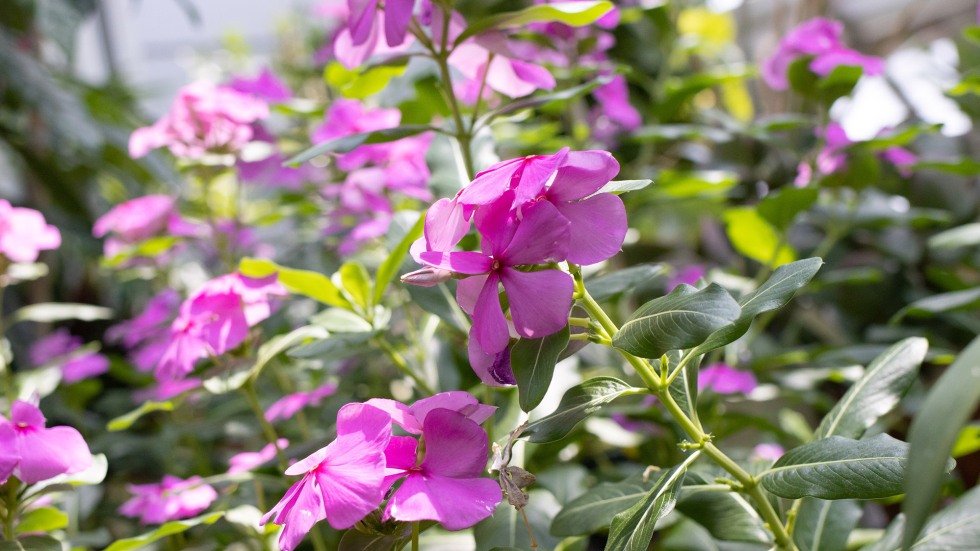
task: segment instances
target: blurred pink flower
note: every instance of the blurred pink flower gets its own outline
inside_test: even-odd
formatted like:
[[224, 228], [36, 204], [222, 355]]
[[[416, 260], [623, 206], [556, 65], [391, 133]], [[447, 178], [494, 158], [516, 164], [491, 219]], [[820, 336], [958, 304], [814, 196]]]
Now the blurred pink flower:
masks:
[[230, 474], [235, 474], [249, 471], [273, 459], [277, 453], [277, 449], [284, 450], [289, 444], [288, 440], [284, 438], [279, 438], [275, 444], [270, 443], [265, 446], [258, 452], [243, 452], [235, 455], [228, 459], [230, 467], [227, 472]]
[[336, 390], [336, 385], [328, 383], [318, 388], [307, 392], [300, 392], [289, 394], [281, 398], [268, 407], [265, 413], [266, 420], [273, 423], [279, 420], [292, 418], [295, 413], [308, 406], [318, 406], [322, 399], [333, 394]]
[[781, 445], [770, 443], [762, 443], [754, 447], [750, 455], [750, 459], [771, 462], [778, 460], [785, 452], [785, 450]]
[[139, 518], [142, 525], [161, 524], [171, 521], [193, 517], [208, 508], [218, 495], [212, 486], [202, 483], [202, 477], [194, 476], [185, 480], [166, 474], [161, 482], [155, 484], [129, 485], [128, 489], [134, 496], [123, 504], [119, 509], [119, 513], [126, 516]]
[[793, 29], [782, 38], [776, 52], [762, 64], [762, 76], [769, 86], [776, 90], [786, 90], [789, 86], [787, 75], [790, 65], [800, 57], [811, 56], [809, 69], [820, 76], [828, 76], [837, 66], [857, 66], [862, 68], [865, 75], [878, 75], [884, 71], [884, 61], [880, 58], [861, 54], [846, 47], [841, 40], [844, 25], [840, 22], [818, 17], [802, 23]]
[[[366, 108], [360, 101], [351, 99], [338, 99], [331, 104], [327, 111], [324, 124], [315, 130], [311, 137], [314, 144], [322, 143], [345, 136], [396, 127], [401, 119], [401, 112], [397, 109]], [[368, 162], [384, 162], [387, 158], [388, 144], [361, 145], [347, 154], [337, 155], [337, 165], [341, 170], [348, 171], [364, 166]]]
[[693, 264], [678, 269], [666, 280], [665, 289], [668, 293], [681, 284], [693, 285], [700, 279], [705, 276], [706, 270], [702, 265]]
[[130, 155], [135, 158], [144, 156], [155, 148], [168, 147], [175, 156], [190, 159], [198, 159], [209, 153], [236, 153], [253, 138], [252, 123], [268, 117], [269, 111], [267, 103], [250, 94], [240, 92], [229, 87], [218, 86], [202, 81], [183, 87], [179, 92], [168, 113], [151, 126], [138, 129], [130, 136], [129, 147]]
[[57, 228], [47, 224], [42, 214], [38, 211], [26, 208], [14, 207], [6, 200], [0, 198], [0, 254], [13, 262], [32, 262], [36, 261], [41, 250], [50, 250], [59, 247], [61, 243], [61, 234]]
[[[7, 448], [20, 458], [12, 474], [27, 484], [33, 484], [63, 474], [73, 474], [83, 471], [91, 466], [93, 459], [87, 444], [76, 429], [64, 426], [45, 428], [45, 419], [38, 407], [28, 402], [17, 400], [11, 405], [11, 417], [9, 421], [0, 414], [0, 442], [4, 439], [8, 440]], [[9, 444], [11, 428], [13, 430], [13, 444]], [[3, 429], [4, 425], [10, 429]]]
[[288, 86], [273, 73], [268, 67], [264, 67], [254, 78], [236, 77], [229, 83], [228, 87], [243, 93], [250, 94], [260, 99], [270, 103], [282, 103], [287, 101], [292, 97], [292, 93]]
[[176, 290], [168, 288], [151, 298], [140, 314], [133, 319], [113, 326], [106, 333], [106, 339], [111, 342], [121, 342], [129, 351], [129, 359], [140, 371], [147, 372], [152, 370], [168, 346], [169, 336], [166, 329], [176, 315], [181, 302], [180, 295]]
[[52, 362], [60, 366], [63, 381], [70, 384], [88, 378], [103, 374], [109, 370], [109, 360], [103, 355], [93, 352], [71, 355], [82, 346], [82, 339], [71, 335], [66, 329], [59, 329], [34, 343], [29, 350], [29, 356], [33, 365], [37, 367]]
[[139, 404], [149, 400], [166, 400], [202, 386], [202, 380], [195, 378], [187, 378], [178, 380], [168, 380], [160, 381], [156, 384], [133, 392], [133, 402]]
[[752, 372], [737, 370], [723, 363], [715, 363], [701, 369], [698, 376], [698, 384], [699, 390], [709, 389], [718, 394], [749, 394], [755, 389], [758, 383]]
[[16, 434], [12, 426], [6, 423], [0, 423], [0, 485], [3, 485], [14, 471], [20, 460], [20, 454], [16, 446]]
[[132, 244], [160, 234], [167, 229], [169, 219], [176, 215], [174, 198], [166, 195], [149, 195], [127, 201], [115, 206], [95, 221], [92, 234], [96, 237], [104, 237], [111, 232], [118, 239], [127, 244]]

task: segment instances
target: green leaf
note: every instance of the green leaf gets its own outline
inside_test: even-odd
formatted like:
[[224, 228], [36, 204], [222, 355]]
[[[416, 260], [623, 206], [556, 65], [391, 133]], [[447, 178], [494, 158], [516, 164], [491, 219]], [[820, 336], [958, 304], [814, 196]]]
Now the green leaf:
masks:
[[928, 241], [929, 248], [933, 250], [949, 250], [964, 247], [980, 245], [980, 223], [968, 223], [933, 235]]
[[372, 284], [369, 273], [363, 265], [353, 260], [342, 265], [339, 270], [338, 274], [343, 291], [346, 291], [349, 299], [362, 308], [364, 312], [370, 311], [372, 304]]
[[980, 286], [969, 289], [937, 294], [914, 301], [900, 310], [889, 320], [889, 324], [896, 324], [903, 318], [907, 316], [914, 317], [930, 317], [936, 314], [967, 310], [972, 310], [980, 306]]
[[773, 273], [758, 289], [742, 297], [738, 302], [741, 310], [737, 321], [714, 332], [706, 340], [691, 351], [692, 355], [699, 355], [733, 342], [746, 333], [754, 318], [763, 313], [782, 308], [791, 300], [797, 291], [811, 281], [824, 262], [819, 258], [808, 258], [780, 266]]
[[919, 536], [909, 548], [914, 551], [947, 551], [957, 549], [975, 549], [980, 538], [980, 488], [973, 488], [959, 498], [952, 504], [930, 518]]
[[903, 503], [903, 510], [908, 520], [904, 536], [906, 547], [914, 540], [932, 509], [944, 478], [946, 464], [961, 428], [970, 418], [980, 400], [980, 337], [976, 337], [943, 374], [928, 393], [918, 414], [913, 419], [908, 433], [911, 446], [906, 477], [906, 497]]
[[385, 143], [398, 140], [436, 129], [427, 125], [403, 125], [392, 128], [383, 129], [341, 137], [309, 148], [286, 161], [285, 165], [296, 165], [301, 164], [320, 155], [329, 153], [338, 154], [348, 153], [362, 145]]
[[16, 526], [15, 532], [19, 534], [43, 532], [41, 533], [49, 532], [63, 528], [68, 525], [68, 515], [57, 509], [52, 507], [43, 507], [34, 509], [21, 516], [20, 522]]
[[329, 305], [347, 309], [351, 309], [352, 305], [343, 295], [338, 287], [326, 276], [317, 272], [286, 268], [266, 259], [244, 258], [239, 262], [239, 270], [241, 274], [250, 277], [264, 277], [278, 272], [278, 280], [288, 291], [308, 297]]
[[138, 549], [165, 537], [171, 535], [184, 532], [194, 527], [201, 525], [210, 525], [216, 522], [224, 516], [225, 512], [217, 512], [203, 515], [190, 519], [165, 523], [158, 528], [150, 532], [135, 537], [117, 540], [103, 551], [127, 551]]
[[862, 376], [835, 405], [823, 419], [815, 433], [815, 439], [821, 439], [830, 436], [841, 436], [849, 438], [860, 438], [878, 419], [892, 410], [916, 379], [919, 366], [922, 362], [928, 349], [928, 341], [922, 338], [914, 337], [898, 342], [876, 358], [867, 368]]
[[723, 215], [728, 236], [737, 251], [747, 257], [757, 261], [766, 266], [774, 267], [791, 262], [795, 259], [795, 254], [791, 248], [787, 246], [778, 230], [774, 227], [754, 209], [750, 207], [738, 207], [726, 210]]
[[580, 85], [568, 88], [553, 93], [540, 94], [510, 102], [488, 112], [477, 120], [475, 127], [485, 126], [498, 117], [526, 109], [536, 108], [558, 102], [564, 102], [586, 94], [610, 81], [610, 77], [600, 77]]
[[819, 193], [816, 187], [800, 188], [790, 187], [781, 189], [765, 197], [757, 206], [758, 214], [780, 231], [786, 231], [790, 226], [798, 214], [810, 208], [817, 200]]
[[[676, 507], [679, 512], [707, 529], [715, 539], [726, 541], [760, 543], [771, 545], [772, 538], [765, 528], [763, 520], [750, 503], [741, 494], [730, 492], [698, 491], [698, 485], [708, 483], [696, 473], [689, 473], [687, 483], [683, 488]], [[690, 484], [692, 476], [699, 484]]]
[[172, 411], [175, 405], [170, 401], [147, 401], [134, 410], [128, 413], [111, 420], [107, 426], [107, 430], [111, 432], [119, 431], [128, 429], [139, 419], [146, 414], [157, 411]]
[[590, 295], [597, 301], [602, 301], [617, 295], [630, 292], [642, 285], [647, 284], [665, 273], [664, 264], [638, 264], [590, 279], [585, 282], [586, 287]]
[[699, 292], [689, 285], [681, 284], [670, 294], [653, 300], [642, 306], [613, 336], [613, 345], [634, 355], [649, 358], [658, 358], [669, 350], [691, 348], [704, 342], [711, 334], [739, 318], [741, 307], [720, 285], [712, 284]]
[[13, 312], [7, 325], [11, 325], [23, 321], [29, 321], [39, 323], [50, 323], [68, 320], [74, 320], [89, 321], [111, 319], [113, 314], [110, 309], [94, 305], [71, 303], [38, 303], [23, 307]]
[[365, 352], [365, 344], [376, 335], [377, 331], [346, 333], [332, 334], [326, 338], [296, 347], [287, 352], [288, 356], [299, 358], [314, 358], [322, 360], [338, 360], [347, 358], [357, 354]]
[[519, 339], [511, 349], [510, 358], [512, 369], [518, 385], [520, 408], [526, 412], [533, 410], [542, 400], [549, 389], [559, 356], [569, 342], [570, 332], [567, 325], [559, 331], [539, 339]]
[[0, 542], [0, 551], [62, 551], [63, 547], [61, 542], [53, 538], [46, 536], [26, 536], [28, 537], [19, 538], [13, 541]]
[[423, 211], [419, 216], [417, 221], [396, 246], [378, 268], [376, 278], [373, 299], [374, 304], [380, 304], [386, 289], [397, 273], [399, 268], [402, 264], [413, 242], [417, 240], [423, 233], [425, 221], [425, 214]]
[[657, 522], [672, 510], [685, 475], [688, 462], [685, 462], [665, 472], [654, 487], [641, 500], [625, 511], [616, 515], [611, 523], [609, 537], [605, 546], [605, 551], [646, 551], [650, 544]]
[[370, 331], [373, 329], [372, 325], [361, 316], [348, 310], [337, 308], [329, 308], [314, 315], [310, 319], [311, 324], [324, 328], [331, 333], [350, 333]]
[[503, 13], [484, 18], [470, 25], [466, 29], [455, 41], [456, 46], [471, 37], [489, 30], [494, 30], [523, 27], [531, 23], [550, 23], [555, 22], [573, 26], [582, 26], [591, 24], [613, 9], [613, 3], [606, 1], [568, 1], [548, 4], [535, 5], [518, 11]]
[[957, 458], [980, 451], [980, 423], [973, 423], [963, 428], [958, 435], [951, 453], [952, 458]]
[[937, 171], [960, 176], [975, 176], [980, 174], [980, 162], [968, 157], [964, 157], [954, 161], [919, 161], [907, 167], [911, 170], [916, 171], [925, 169]]
[[530, 435], [530, 441], [536, 443], [552, 442], [562, 439], [581, 421], [592, 415], [605, 405], [621, 395], [641, 391], [614, 377], [597, 377], [584, 382], [566, 391], [555, 411], [545, 417], [529, 423], [522, 435]]
[[636, 191], [647, 187], [653, 183], [653, 180], [647, 179], [641, 179], [639, 180], [617, 180], [608, 182], [593, 195], [601, 193], [607, 193], [620, 194], [632, 191]]
[[[366, 67], [362, 70], [351, 70], [346, 68], [338, 62], [334, 61], [328, 64], [324, 70], [324, 78], [326, 82], [341, 93], [346, 98], [362, 99], [372, 96], [384, 89], [392, 79], [403, 74], [407, 67], [405, 63], [398, 65], [377, 65], [370, 67]], [[406, 57], [403, 61], [407, 61]]]
[[853, 500], [840, 500], [832, 501], [809, 498], [804, 498], [797, 514], [795, 526], [793, 533], [793, 539], [800, 551], [845, 551], [848, 537], [862, 515], [862, 506]]
[[834, 436], [798, 447], [787, 452], [769, 469], [759, 475], [763, 487], [774, 495], [789, 499], [798, 499], [809, 496], [824, 499], [869, 499], [895, 496], [903, 493], [903, 475], [907, 460], [909, 445], [884, 434], [869, 439], [857, 440]]
[[[476, 544], [476, 551], [489, 551], [496, 548], [512, 548], [526, 550], [532, 549], [530, 537], [522, 514], [504, 500], [498, 506], [493, 515], [477, 524], [473, 529], [473, 534]], [[524, 510], [539, 549], [555, 549], [561, 541], [550, 535], [548, 529], [550, 521], [561, 506], [550, 492], [543, 490], [531, 490], [528, 495], [529, 501]]]
[[323, 339], [329, 337], [329, 332], [321, 326], [309, 325], [300, 327], [288, 333], [272, 337], [258, 349], [255, 362], [248, 373], [248, 378], [256, 380], [264, 367], [275, 357], [281, 353], [309, 339]]
[[643, 473], [639, 473], [620, 482], [612, 483], [600, 483], [564, 506], [552, 521], [550, 530], [552, 535], [562, 537], [585, 535], [599, 531], [609, 526], [616, 515], [625, 511], [641, 500], [656, 483], [656, 479], [644, 481]]

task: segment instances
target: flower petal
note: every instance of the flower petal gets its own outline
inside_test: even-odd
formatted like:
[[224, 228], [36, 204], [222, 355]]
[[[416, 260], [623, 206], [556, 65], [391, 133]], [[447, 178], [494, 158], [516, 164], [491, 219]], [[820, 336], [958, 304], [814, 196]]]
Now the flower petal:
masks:
[[496, 353], [506, 348], [509, 343], [509, 333], [506, 319], [503, 313], [498, 294], [498, 286], [499, 278], [496, 273], [491, 273], [487, 278], [475, 305], [471, 335], [476, 338], [483, 349], [489, 353]]
[[418, 400], [409, 409], [414, 416], [424, 427], [427, 414], [434, 409], [441, 408], [461, 413], [466, 417], [479, 424], [493, 415], [497, 408], [480, 404], [476, 397], [464, 391], [450, 391], [436, 394], [430, 397]]
[[620, 251], [628, 229], [626, 212], [622, 199], [614, 194], [603, 193], [582, 201], [557, 203], [556, 209], [570, 222], [570, 232], [569, 241], [575, 245], [568, 250], [567, 260], [576, 264], [589, 265], [608, 259]]
[[488, 354], [480, 347], [478, 341], [471, 336], [468, 345], [468, 355], [471, 367], [484, 384], [497, 387], [516, 384], [516, 379], [513, 374], [510, 361], [510, 348], [505, 348], [496, 354]]
[[513, 322], [519, 335], [526, 338], [540, 338], [556, 332], [566, 325], [572, 302], [573, 282], [569, 274], [556, 270], [547, 270], [535, 272], [521, 272], [505, 267], [500, 275], [509, 300]]
[[486, 465], [489, 451], [487, 433], [480, 425], [469, 419], [464, 414], [448, 409], [438, 408], [429, 412], [423, 425], [426, 445], [426, 454], [421, 466], [425, 474], [435, 474], [455, 478], [480, 476]]
[[569, 152], [568, 157], [558, 170], [556, 177], [548, 192], [548, 198], [555, 202], [564, 201], [572, 201], [584, 198], [594, 193], [610, 181], [619, 173], [620, 165], [609, 152], [598, 150], [576, 151]]
[[411, 434], [421, 434], [422, 429], [421, 425], [410, 412], [408, 406], [394, 400], [388, 399], [373, 398], [364, 403], [365, 404], [381, 410], [390, 415], [392, 421]]
[[493, 514], [502, 497], [499, 485], [494, 481], [488, 478], [456, 479], [435, 475], [426, 475], [419, 473], [413, 473], [406, 478], [402, 485], [389, 501], [385, 515], [403, 521], [432, 520], [439, 522], [448, 530], [459, 530], [470, 527]]
[[546, 201], [538, 201], [524, 207], [523, 217], [506, 249], [496, 256], [504, 265], [511, 266], [525, 264], [537, 264], [564, 260], [569, 251], [569, 223], [552, 204]]

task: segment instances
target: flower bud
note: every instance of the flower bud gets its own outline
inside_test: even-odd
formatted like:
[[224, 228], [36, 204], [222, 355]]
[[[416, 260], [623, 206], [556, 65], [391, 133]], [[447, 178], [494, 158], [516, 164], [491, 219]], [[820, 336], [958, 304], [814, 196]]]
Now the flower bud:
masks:
[[447, 281], [453, 277], [453, 271], [430, 267], [426, 267], [406, 274], [401, 277], [401, 281], [406, 284], [427, 287], [431, 287]]

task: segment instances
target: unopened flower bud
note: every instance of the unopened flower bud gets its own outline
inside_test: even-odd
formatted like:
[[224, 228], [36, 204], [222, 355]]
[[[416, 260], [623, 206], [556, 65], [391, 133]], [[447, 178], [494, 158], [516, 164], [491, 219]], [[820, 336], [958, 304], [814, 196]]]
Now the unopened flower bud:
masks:
[[406, 284], [427, 287], [432, 287], [445, 282], [453, 277], [453, 271], [430, 267], [426, 267], [406, 274], [401, 277], [401, 281]]

